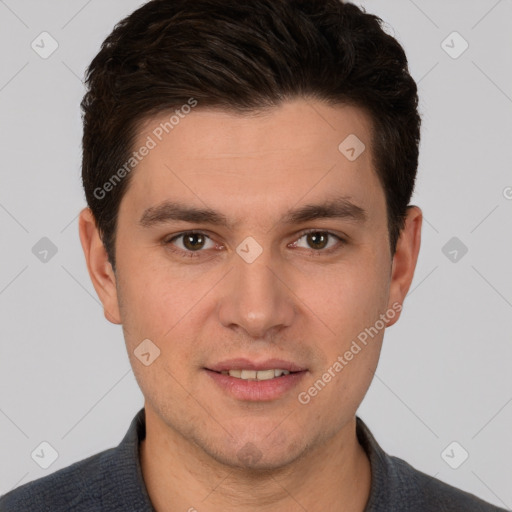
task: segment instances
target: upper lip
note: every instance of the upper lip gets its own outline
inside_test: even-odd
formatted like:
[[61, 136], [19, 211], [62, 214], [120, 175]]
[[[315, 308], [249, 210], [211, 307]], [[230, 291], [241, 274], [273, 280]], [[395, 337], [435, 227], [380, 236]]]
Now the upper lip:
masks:
[[218, 372], [233, 370], [253, 370], [260, 371], [274, 369], [280, 369], [295, 372], [303, 371], [307, 369], [293, 362], [279, 359], [268, 359], [260, 361], [257, 361], [245, 358], [235, 358], [233, 359], [225, 360], [215, 364], [206, 366], [207, 369]]

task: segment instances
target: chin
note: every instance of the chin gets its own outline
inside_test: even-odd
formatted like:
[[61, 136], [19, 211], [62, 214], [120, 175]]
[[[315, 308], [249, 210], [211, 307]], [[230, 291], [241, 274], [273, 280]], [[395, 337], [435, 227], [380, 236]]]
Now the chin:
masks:
[[246, 443], [238, 452], [220, 453], [213, 454], [217, 462], [234, 469], [245, 470], [252, 473], [265, 473], [272, 472], [286, 468], [296, 460], [300, 458], [301, 453], [280, 452], [282, 451], [270, 453], [267, 449], [261, 449], [256, 445], [252, 443]]
[[220, 463], [229, 467], [249, 470], [256, 472], [267, 472], [284, 468], [302, 457], [306, 453], [308, 445], [305, 440], [303, 434], [296, 433], [295, 438], [290, 432], [280, 432], [274, 431], [272, 435], [267, 434], [273, 430], [269, 429], [265, 433], [257, 435], [253, 432], [249, 435], [239, 435], [236, 444], [230, 436], [225, 438], [221, 444], [202, 446], [203, 450]]

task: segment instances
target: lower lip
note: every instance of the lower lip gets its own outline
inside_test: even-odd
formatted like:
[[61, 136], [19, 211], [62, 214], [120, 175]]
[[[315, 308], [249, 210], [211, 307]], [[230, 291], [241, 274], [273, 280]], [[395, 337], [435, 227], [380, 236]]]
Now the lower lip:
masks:
[[239, 400], [252, 401], [256, 402], [261, 401], [269, 401], [278, 399], [297, 386], [304, 376], [306, 371], [295, 372], [272, 379], [259, 381], [255, 380], [246, 380], [215, 372], [215, 371], [204, 369], [214, 382], [228, 394]]

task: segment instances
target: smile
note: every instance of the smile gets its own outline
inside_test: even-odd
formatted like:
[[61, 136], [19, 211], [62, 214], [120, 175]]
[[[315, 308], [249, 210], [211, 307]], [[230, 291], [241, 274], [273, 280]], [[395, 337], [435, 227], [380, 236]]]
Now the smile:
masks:
[[260, 371], [244, 369], [243, 370], [237, 369], [233, 369], [231, 370], [225, 370], [219, 373], [225, 375], [229, 375], [229, 376], [244, 380], [256, 381], [260, 381], [269, 380], [283, 376], [289, 375], [290, 371], [281, 369], [277, 369], [259, 370]]

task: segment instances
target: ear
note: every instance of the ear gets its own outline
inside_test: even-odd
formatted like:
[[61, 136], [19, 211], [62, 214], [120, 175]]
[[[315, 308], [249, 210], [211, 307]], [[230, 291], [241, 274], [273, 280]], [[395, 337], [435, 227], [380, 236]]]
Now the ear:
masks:
[[117, 324], [121, 324], [121, 319], [118, 300], [116, 284], [116, 278], [102, 241], [92, 211], [88, 208], [84, 208], [79, 215], [79, 232], [81, 244], [83, 249], [89, 274], [94, 287], [98, 296], [102, 302], [106, 319], [112, 323]]
[[[422, 210], [416, 206], [409, 206], [407, 212], [405, 224], [398, 241], [392, 264], [390, 288], [388, 303], [388, 308], [397, 303], [402, 305], [409, 289], [413, 278], [416, 265], [421, 242]], [[399, 314], [387, 323], [387, 327], [393, 325], [399, 319]]]

